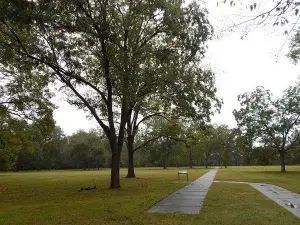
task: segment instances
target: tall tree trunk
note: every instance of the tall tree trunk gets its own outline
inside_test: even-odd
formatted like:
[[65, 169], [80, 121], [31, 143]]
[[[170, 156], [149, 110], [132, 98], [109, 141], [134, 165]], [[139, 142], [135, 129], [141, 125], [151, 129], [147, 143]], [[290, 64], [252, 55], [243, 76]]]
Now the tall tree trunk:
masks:
[[119, 174], [120, 168], [120, 155], [117, 148], [111, 150], [115, 151], [112, 153], [111, 170], [111, 177], [110, 188], [112, 189], [116, 189], [121, 187], [120, 184], [120, 178]]
[[129, 178], [133, 178], [135, 177], [134, 166], [134, 152], [133, 148], [134, 138], [133, 136], [128, 136], [127, 141], [128, 157], [128, 172], [126, 177]]
[[165, 164], [167, 164], [166, 160], [167, 162], [166, 156], [163, 160], [163, 169], [167, 169], [167, 165]]
[[208, 158], [206, 157], [204, 161], [205, 161], [205, 168], [208, 168]]
[[281, 167], [281, 172], [286, 172], [285, 165], [285, 152], [286, 151], [282, 150], [278, 153], [280, 153], [280, 157]]
[[[121, 117], [119, 131], [117, 136], [115, 132], [115, 129], [111, 129], [110, 136], [110, 145], [112, 152], [111, 174], [111, 181], [110, 188], [112, 189], [116, 189], [121, 187], [120, 184], [120, 159], [124, 141], [124, 135], [125, 131], [126, 121], [128, 114], [128, 103], [126, 98], [122, 99]], [[112, 115], [109, 117], [110, 127], [114, 128], [113, 119]]]
[[117, 137], [115, 133], [111, 131], [108, 135], [109, 143], [110, 143], [111, 153], [111, 175], [110, 187], [108, 188], [115, 189], [120, 188], [120, 179], [119, 175], [120, 165], [120, 152], [118, 151], [117, 138]]
[[192, 151], [190, 147], [189, 155], [190, 167], [191, 168], [193, 168], [192, 161]]

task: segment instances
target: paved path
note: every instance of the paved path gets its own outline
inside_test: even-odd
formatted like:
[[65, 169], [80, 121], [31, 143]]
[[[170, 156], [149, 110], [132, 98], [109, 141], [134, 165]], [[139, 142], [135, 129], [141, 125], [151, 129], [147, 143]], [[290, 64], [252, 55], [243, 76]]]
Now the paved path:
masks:
[[300, 195], [285, 189], [281, 187], [276, 186], [276, 185], [260, 183], [241, 182], [227, 181], [215, 181], [215, 182], [236, 183], [240, 183], [247, 184], [251, 186], [263, 194], [267, 197], [286, 209], [292, 213], [296, 216], [300, 218]]
[[218, 168], [215, 168], [202, 176], [187, 186], [178, 190], [161, 201], [148, 210], [147, 212], [152, 213], [172, 213], [193, 214], [199, 214], [201, 208], [203, 204], [204, 200], [217, 172]]

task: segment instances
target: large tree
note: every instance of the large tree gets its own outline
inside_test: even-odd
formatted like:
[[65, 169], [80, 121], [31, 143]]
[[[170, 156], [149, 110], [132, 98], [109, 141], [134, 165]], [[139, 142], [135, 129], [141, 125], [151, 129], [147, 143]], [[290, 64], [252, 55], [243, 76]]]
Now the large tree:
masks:
[[241, 94], [238, 98], [241, 105], [240, 109], [233, 112], [239, 127], [245, 132], [251, 130], [258, 142], [262, 143], [266, 146], [275, 149], [280, 156], [281, 162], [281, 171], [285, 172], [286, 156], [288, 151], [294, 150], [295, 144], [299, 141], [300, 117], [300, 82], [298, 81], [295, 86], [291, 86], [286, 89], [281, 97], [277, 99], [273, 99], [273, 97], [269, 90], [266, 90], [262, 87], [257, 87], [253, 92]]
[[[143, 0], [136, 1], [124, 0], [111, 1], [105, 0], [96, 1], [90, 0], [81, 0], [53, 1], [41, 0], [33, 1], [21, 0], [10, 2], [2, 0], [0, 23], [0, 44], [1, 64], [5, 69], [15, 72], [10, 75], [19, 77], [22, 73], [26, 75], [36, 73], [46, 77], [52, 82], [60, 86], [59, 91], [67, 95], [68, 102], [88, 111], [98, 123], [108, 138], [111, 150], [111, 179], [110, 188], [120, 188], [119, 171], [120, 155], [122, 151], [126, 124], [134, 103], [141, 97], [148, 94], [149, 82], [154, 86], [158, 85], [151, 77], [164, 76], [171, 73], [158, 71], [161, 68], [171, 68], [181, 64], [185, 65], [199, 55], [205, 47], [203, 43], [208, 37], [210, 28], [204, 14], [196, 3], [187, 5], [180, 1], [156, 0], [147, 1]], [[175, 83], [183, 70], [179, 70], [171, 76], [168, 82]], [[180, 94], [184, 96], [184, 89]]]

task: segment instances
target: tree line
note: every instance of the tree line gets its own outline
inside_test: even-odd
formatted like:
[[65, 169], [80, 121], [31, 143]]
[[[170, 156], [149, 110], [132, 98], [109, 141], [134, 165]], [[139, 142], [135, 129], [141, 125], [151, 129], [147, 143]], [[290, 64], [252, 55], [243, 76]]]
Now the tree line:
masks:
[[[244, 132], [238, 128], [230, 129], [225, 125], [210, 125], [198, 127], [177, 119], [169, 120], [162, 118], [157, 118], [149, 121], [136, 138], [133, 158], [128, 158], [128, 149], [124, 149], [123, 153], [120, 158], [120, 166], [128, 169], [128, 174], [131, 175], [135, 167], [160, 167], [166, 169], [169, 167], [188, 167], [203, 166], [205, 167], [216, 166], [227, 168], [227, 166], [258, 165], [267, 165], [282, 164], [282, 154], [280, 150], [270, 144], [269, 139], [257, 139], [254, 134], [248, 131]], [[106, 168], [111, 166], [111, 159], [109, 147], [109, 142], [104, 134], [96, 130], [85, 131], [80, 130], [69, 136], [64, 135], [61, 129], [57, 125], [47, 135], [43, 132], [34, 124], [26, 124], [20, 134], [20, 124], [14, 128], [18, 136], [11, 136], [1, 132], [0, 139], [6, 138], [7, 147], [15, 151], [3, 151], [4, 144], [1, 142], [0, 170], [10, 170], [14, 171], [35, 170], [81, 169], [86, 170], [95, 169]], [[300, 164], [300, 144], [299, 140], [291, 147], [292, 143], [287, 147], [284, 164]]]

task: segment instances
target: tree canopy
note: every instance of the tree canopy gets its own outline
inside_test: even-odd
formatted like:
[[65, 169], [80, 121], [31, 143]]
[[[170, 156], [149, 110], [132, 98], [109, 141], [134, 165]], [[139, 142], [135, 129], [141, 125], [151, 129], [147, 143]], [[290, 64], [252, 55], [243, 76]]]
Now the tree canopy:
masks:
[[238, 98], [241, 105], [240, 109], [233, 112], [239, 127], [245, 132], [252, 133], [256, 141], [276, 150], [281, 158], [281, 171], [285, 171], [285, 157], [288, 151], [291, 151], [295, 149], [295, 145], [299, 142], [300, 116], [300, 84], [298, 80], [295, 86], [291, 86], [286, 89], [281, 97], [277, 99], [274, 99], [270, 91], [266, 90], [262, 87], [257, 87], [253, 92], [241, 94]]

